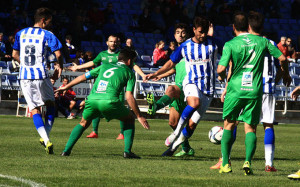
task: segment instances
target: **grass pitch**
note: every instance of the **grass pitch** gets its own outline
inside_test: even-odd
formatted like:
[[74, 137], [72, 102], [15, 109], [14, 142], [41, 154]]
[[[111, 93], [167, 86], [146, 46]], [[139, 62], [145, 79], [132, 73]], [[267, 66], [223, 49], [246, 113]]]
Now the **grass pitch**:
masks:
[[219, 174], [217, 170], [212, 170], [208, 168], [216, 163], [220, 155], [220, 145], [214, 145], [208, 141], [208, 132], [211, 127], [218, 125], [222, 126], [222, 122], [215, 122], [201, 121], [189, 143], [196, 151], [195, 157], [176, 158], [176, 157], [167, 158], [159, 156], [166, 150], [164, 141], [171, 131], [167, 120], [149, 120], [151, 129], [147, 131], [136, 121], [136, 134], [132, 151], [143, 158], [139, 160], [127, 160], [122, 157], [123, 147], [123, 141], [115, 139], [120, 131], [119, 122], [115, 120], [108, 123], [102, 120], [99, 129], [99, 139], [89, 139], [85, 137], [92, 131], [91, 127], [86, 131], [74, 147], [70, 157], [61, 157], [60, 155], [74, 126], [79, 123], [79, 119], [69, 120], [57, 118], [51, 133], [51, 139], [54, 145], [54, 155], [47, 155], [39, 142], [39, 138], [31, 118], [17, 118], [13, 116], [0, 116], [0, 186], [32, 186], [36, 185], [55, 186], [300, 186], [300, 181], [291, 181], [286, 176], [300, 169], [299, 160], [300, 146], [299, 142], [300, 126], [293, 124], [281, 124], [275, 127], [276, 141], [275, 166], [279, 171], [272, 173], [264, 172], [264, 136], [263, 127], [259, 126], [257, 132], [257, 148], [252, 164], [254, 176], [244, 176], [242, 169], [245, 155], [243, 124], [238, 125], [237, 139], [233, 147], [232, 156], [232, 164], [233, 172], [229, 174]]

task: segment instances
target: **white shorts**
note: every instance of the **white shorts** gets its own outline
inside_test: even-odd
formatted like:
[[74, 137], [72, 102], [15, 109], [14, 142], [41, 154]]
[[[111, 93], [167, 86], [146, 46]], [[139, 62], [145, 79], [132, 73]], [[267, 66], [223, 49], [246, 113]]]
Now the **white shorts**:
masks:
[[268, 123], [273, 124], [273, 123], [275, 119], [275, 96], [271, 94], [263, 94], [262, 99], [262, 106], [261, 119], [261, 123]]
[[185, 99], [190, 96], [198, 97], [200, 100], [200, 106], [193, 114], [191, 118], [194, 123], [198, 124], [201, 119], [205, 113], [211, 102], [213, 97], [210, 97], [203, 94], [196, 85], [192, 84], [188, 84], [186, 85], [185, 85], [183, 90], [185, 95]]
[[46, 101], [50, 100], [51, 101], [55, 101], [53, 89], [53, 87], [51, 83], [49, 78], [42, 80], [21, 80], [20, 82], [21, 88], [30, 111], [37, 107], [43, 106], [44, 105]]

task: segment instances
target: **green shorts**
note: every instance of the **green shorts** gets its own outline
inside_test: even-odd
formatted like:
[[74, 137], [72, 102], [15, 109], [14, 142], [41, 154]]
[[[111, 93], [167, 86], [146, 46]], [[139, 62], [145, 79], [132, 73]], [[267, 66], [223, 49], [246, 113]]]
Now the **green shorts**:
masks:
[[180, 97], [179, 99], [174, 99], [172, 103], [169, 106], [171, 107], [169, 108], [174, 107], [174, 109], [178, 112], [180, 113], [178, 114], [182, 114], [183, 111], [186, 106], [187, 106], [185, 100], [184, 102], [185, 97], [184, 93], [182, 89], [182, 85], [176, 84], [180, 89], [181, 90]]
[[98, 117], [102, 118], [106, 118], [107, 121], [110, 121], [112, 119], [118, 119], [129, 115], [129, 111], [130, 112], [128, 108], [124, 106], [124, 102], [122, 102], [118, 99], [114, 100], [86, 100], [85, 107], [82, 115], [85, 120], [91, 120]]
[[227, 94], [225, 100], [223, 108], [223, 119], [228, 119], [236, 121], [243, 121], [250, 125], [258, 125], [260, 121], [261, 110], [262, 104], [262, 97], [260, 97], [256, 99], [250, 99], [238, 98], [231, 96]]

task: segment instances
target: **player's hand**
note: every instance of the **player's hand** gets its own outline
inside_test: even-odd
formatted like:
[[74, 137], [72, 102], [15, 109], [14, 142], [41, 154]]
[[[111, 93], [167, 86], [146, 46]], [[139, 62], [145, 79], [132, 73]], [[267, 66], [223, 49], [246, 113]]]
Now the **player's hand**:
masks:
[[222, 102], [224, 103], [226, 94], [227, 93], [227, 89], [224, 89], [224, 90], [221, 95], [221, 99], [220, 97], [221, 101]]
[[61, 76], [62, 70], [58, 64], [57, 66], [53, 66], [55, 67], [54, 72], [52, 77], [55, 81], [56, 80]]
[[147, 81], [156, 77], [156, 76], [153, 75], [155, 74], [148, 74], [145, 76]]
[[291, 98], [294, 100], [296, 100], [298, 97], [300, 93], [300, 86], [299, 86], [295, 88], [291, 94]]
[[285, 76], [283, 76], [283, 81], [284, 85], [288, 86], [286, 87], [290, 86], [292, 79], [289, 74]]
[[154, 81], [158, 81], [162, 79], [162, 77], [158, 76], [152, 79]]
[[150, 127], [146, 119], [147, 118], [141, 117], [139, 117], [137, 118], [141, 125], [146, 129], [150, 129]]
[[142, 76], [143, 82], [147, 82], [148, 81], [146, 77], [146, 75], [144, 75]]
[[66, 89], [65, 85], [64, 87], [61, 87], [55, 90], [54, 93], [57, 93], [62, 92], [66, 90]]
[[225, 78], [224, 80], [221, 76], [218, 76], [218, 79], [221, 83], [225, 82]]
[[68, 69], [74, 72], [77, 70], [77, 66], [74, 62], [72, 67], [71, 65]]

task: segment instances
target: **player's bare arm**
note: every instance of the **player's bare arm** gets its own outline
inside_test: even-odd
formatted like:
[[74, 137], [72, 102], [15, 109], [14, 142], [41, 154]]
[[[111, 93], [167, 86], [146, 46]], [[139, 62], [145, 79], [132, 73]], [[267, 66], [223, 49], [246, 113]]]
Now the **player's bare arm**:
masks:
[[172, 62], [172, 60], [168, 60], [164, 65], [162, 68], [155, 72], [156, 73], [146, 75], [146, 78], [147, 80], [155, 78], [160, 75], [168, 71], [175, 66], [175, 63]]
[[57, 60], [57, 61], [54, 67], [55, 67], [55, 71], [58, 73], [54, 73], [54, 77], [52, 77], [56, 80], [61, 76], [63, 65], [63, 61], [64, 63], [63, 57], [60, 50], [58, 50], [54, 52], [56, 56]]
[[292, 80], [289, 74], [288, 66], [288, 62], [286, 57], [283, 55], [281, 55], [278, 59], [280, 63], [282, 72], [283, 83], [287, 86], [289, 86]]
[[[217, 70], [218, 75], [219, 75], [218, 79], [223, 82], [225, 81], [226, 77], [226, 67], [222, 65], [218, 65]], [[220, 76], [220, 80], [219, 78]]]
[[292, 99], [295, 100], [297, 99], [300, 94], [300, 86], [299, 86], [295, 88], [291, 94]]
[[80, 76], [79, 76], [66, 85], [66, 86], [58, 88], [58, 89], [53, 92], [56, 92], [54, 93], [59, 92], [70, 89], [72, 87], [75, 85], [76, 85], [87, 80], [85, 74], [84, 74]]
[[142, 116], [135, 99], [132, 93], [133, 92], [127, 91], [126, 92], [126, 99], [129, 105], [133, 111], [135, 115], [136, 115], [138, 120], [145, 129], [150, 129], [150, 127], [146, 119]]
[[81, 65], [72, 64], [74, 65], [72, 66], [70, 66], [69, 69], [73, 71], [73, 72], [77, 70], [88, 68], [94, 67], [95, 65], [93, 61], [90, 61]]
[[158, 81], [162, 79], [163, 78], [168, 77], [176, 73], [176, 70], [174, 69], [172, 69], [168, 71], [167, 72], [160, 75], [153, 79], [154, 81]]
[[144, 82], [148, 81], [146, 79], [146, 75], [141, 69], [138, 65], [134, 65], [133, 67], [134, 71], [136, 71], [142, 78]]
[[13, 50], [12, 55], [13, 59], [20, 63], [20, 52], [16, 50]]

